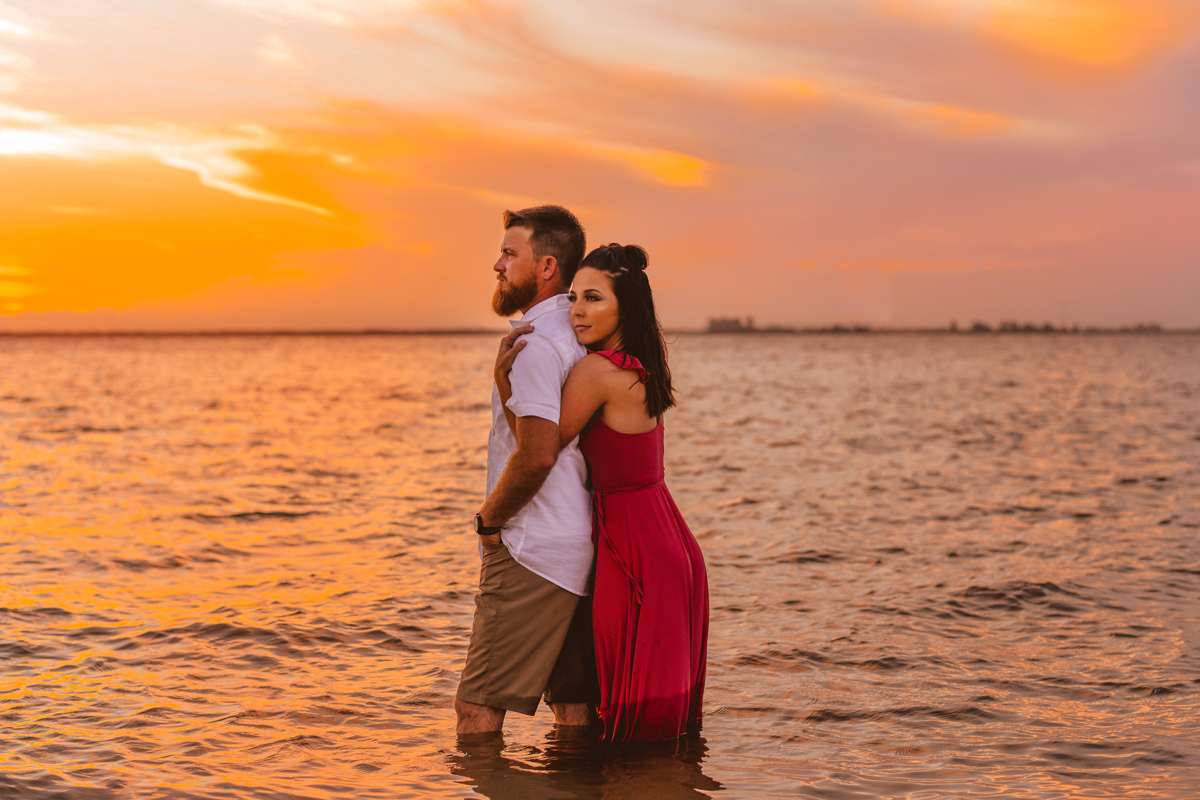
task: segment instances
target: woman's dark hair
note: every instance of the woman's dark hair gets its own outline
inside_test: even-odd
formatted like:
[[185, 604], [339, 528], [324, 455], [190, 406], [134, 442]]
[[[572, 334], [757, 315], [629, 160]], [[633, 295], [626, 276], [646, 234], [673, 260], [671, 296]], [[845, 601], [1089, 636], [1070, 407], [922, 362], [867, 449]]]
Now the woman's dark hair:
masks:
[[653, 418], [659, 417], [675, 404], [663, 333], [655, 311], [651, 290], [646, 273], [648, 255], [641, 246], [612, 243], [595, 248], [581, 261], [580, 268], [591, 267], [603, 272], [611, 278], [620, 316], [622, 347], [626, 353], [638, 359], [648, 374], [645, 384], [645, 401], [648, 415]]

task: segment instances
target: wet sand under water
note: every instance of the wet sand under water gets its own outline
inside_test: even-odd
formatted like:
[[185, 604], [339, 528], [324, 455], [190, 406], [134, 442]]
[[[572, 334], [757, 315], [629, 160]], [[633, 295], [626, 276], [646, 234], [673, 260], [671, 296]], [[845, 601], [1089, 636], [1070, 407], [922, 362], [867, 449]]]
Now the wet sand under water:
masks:
[[671, 350], [682, 403], [667, 417], [668, 483], [707, 556], [712, 600], [709, 682], [702, 735], [666, 745], [604, 747], [587, 738], [555, 738], [546, 708], [532, 719], [512, 715], [503, 740], [467, 747], [455, 742], [451, 704], [469, 630], [478, 563], [468, 523], [483, 490], [493, 336], [0, 337], [0, 798], [795, 798], [1196, 798], [1200, 770], [1200, 335], [681, 336]]

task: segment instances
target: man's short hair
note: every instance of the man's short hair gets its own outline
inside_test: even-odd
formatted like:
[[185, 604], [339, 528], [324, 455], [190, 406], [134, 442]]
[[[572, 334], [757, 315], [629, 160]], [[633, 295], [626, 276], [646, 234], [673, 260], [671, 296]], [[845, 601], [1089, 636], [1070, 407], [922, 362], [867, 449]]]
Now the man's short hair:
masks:
[[564, 288], [570, 286], [586, 250], [586, 237], [584, 229], [574, 214], [565, 208], [557, 205], [543, 205], [514, 212], [505, 210], [504, 215], [505, 230], [519, 226], [531, 229], [531, 246], [535, 257], [555, 256], [558, 266], [558, 272]]

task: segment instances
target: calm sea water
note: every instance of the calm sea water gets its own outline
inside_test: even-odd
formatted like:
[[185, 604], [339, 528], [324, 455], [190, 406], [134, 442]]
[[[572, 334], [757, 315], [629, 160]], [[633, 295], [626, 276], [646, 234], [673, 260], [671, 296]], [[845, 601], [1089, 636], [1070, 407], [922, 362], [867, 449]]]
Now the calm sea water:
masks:
[[933, 335], [681, 336], [671, 349], [681, 403], [667, 418], [668, 483], [706, 553], [713, 599], [708, 690], [703, 735], [677, 743], [629, 748], [554, 737], [545, 708], [533, 719], [511, 715], [504, 741], [464, 749], [455, 742], [451, 704], [469, 630], [478, 563], [468, 519], [482, 500], [493, 336], [76, 337], [0, 339], [0, 797], [7, 798], [969, 798], [1197, 798], [1200, 775], [1200, 336]]

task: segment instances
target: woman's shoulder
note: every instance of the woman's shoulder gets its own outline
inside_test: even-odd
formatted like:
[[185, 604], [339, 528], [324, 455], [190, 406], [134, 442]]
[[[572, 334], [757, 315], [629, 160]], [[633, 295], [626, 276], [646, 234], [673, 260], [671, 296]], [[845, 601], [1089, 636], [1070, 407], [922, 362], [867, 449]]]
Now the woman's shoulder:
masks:
[[587, 353], [576, 365], [576, 369], [581, 369], [589, 373], [610, 375], [626, 371], [641, 372], [642, 366], [638, 360], [620, 351], [595, 351]]
[[570, 376], [578, 382], [585, 382], [597, 385], [606, 385], [619, 379], [624, 370], [603, 353], [591, 352], [582, 357], [576, 364]]
[[605, 356], [595, 352], [588, 352], [575, 365], [573, 372], [584, 376], [597, 377], [617, 371], [617, 367]]

